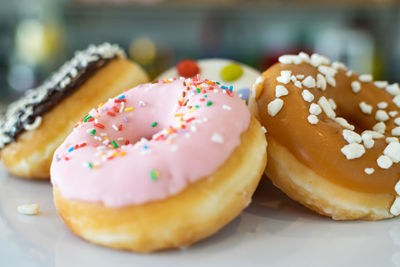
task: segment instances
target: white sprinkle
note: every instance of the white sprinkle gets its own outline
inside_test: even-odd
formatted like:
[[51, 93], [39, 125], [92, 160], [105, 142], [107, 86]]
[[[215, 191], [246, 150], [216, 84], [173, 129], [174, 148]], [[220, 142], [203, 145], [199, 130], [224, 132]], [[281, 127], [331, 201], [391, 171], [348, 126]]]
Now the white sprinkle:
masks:
[[336, 110], [337, 106], [335, 102], [331, 97], [329, 100], [328, 98], [328, 101], [331, 106], [333, 110]]
[[373, 172], [374, 174], [375, 169], [374, 171], [374, 168], [365, 168], [364, 170], [366, 174], [371, 175]]
[[389, 116], [386, 111], [382, 110], [377, 110], [375, 116], [375, 120], [380, 121], [387, 121], [389, 118]]
[[397, 142], [398, 144], [399, 140], [397, 137], [386, 137], [385, 142], [389, 144], [389, 143], [393, 142]]
[[294, 84], [297, 80], [297, 79], [295, 75], [293, 75], [291, 76], [291, 80]]
[[349, 144], [354, 143], [361, 143], [362, 140], [360, 135], [357, 133], [353, 131], [345, 129], [345, 130], [342, 131], [342, 134], [344, 138]]
[[377, 107], [381, 109], [386, 109], [388, 107], [388, 103], [384, 101], [377, 103]]
[[118, 136], [117, 141], [123, 141], [125, 139], [123, 137], [119, 137]]
[[309, 115], [307, 118], [309, 123], [312, 124], [317, 124], [318, 122], [319, 121], [317, 116], [313, 115]]
[[398, 195], [400, 195], [400, 180], [396, 183], [395, 188], [395, 190]]
[[222, 144], [224, 141], [223, 137], [219, 134], [218, 133], [214, 133], [211, 138], [211, 142], [212, 141], [216, 143]]
[[281, 76], [277, 77], [276, 80], [281, 83], [286, 84], [290, 82], [291, 76], [291, 71], [285, 70], [287, 71], [281, 71]]
[[371, 74], [363, 74], [359, 76], [359, 80], [362, 82], [370, 82], [374, 79], [373, 78]]
[[288, 95], [289, 92], [288, 91], [283, 85], [277, 85], [275, 88], [275, 96], [278, 98], [282, 96], [284, 96]]
[[322, 64], [326, 64], [326, 65], [330, 64], [330, 60], [328, 58], [315, 53], [316, 54], [312, 54], [311, 57], [310, 64], [315, 67], [317, 67]]
[[327, 76], [331, 76], [334, 77], [336, 75], [337, 71], [337, 70], [328, 66], [327, 66], [322, 65], [318, 67], [318, 71], [323, 74]]
[[262, 129], [263, 133], [267, 133], [267, 129], [263, 126], [261, 126], [261, 131]]
[[300, 80], [304, 79], [305, 76], [301, 74], [297, 74], [299, 75], [296, 75], [296, 78]]
[[334, 77], [332, 76], [326, 75], [325, 78], [328, 84], [332, 86], [333, 87], [337, 86], [336, 85], [336, 81]]
[[310, 114], [314, 115], [318, 115], [322, 112], [321, 108], [318, 104], [312, 103], [310, 106], [309, 110]]
[[360, 102], [359, 106], [361, 110], [362, 113], [366, 114], [370, 114], [372, 113], [372, 109], [373, 109], [372, 105], [370, 105], [362, 101], [363, 102]]
[[336, 122], [340, 124], [343, 127], [353, 131], [355, 128], [354, 126], [347, 122], [347, 120], [341, 117], [337, 117], [335, 118], [334, 118]]
[[351, 84], [352, 90], [354, 93], [358, 93], [361, 89], [361, 83], [358, 81], [353, 81]]
[[302, 61], [306, 63], [309, 63], [310, 61], [310, 57], [307, 53], [303, 52], [300, 52], [298, 55], [299, 59], [300, 57]]
[[376, 123], [373, 127], [373, 130], [382, 134], [384, 134], [384, 133], [386, 129], [386, 124], [382, 122], [380, 122]]
[[17, 208], [18, 213], [25, 215], [35, 215], [39, 214], [39, 212], [40, 206], [37, 204], [22, 204], [24, 205], [19, 205]]
[[347, 68], [345, 64], [341, 62], [336, 62], [336, 61], [332, 63], [332, 67], [336, 69], [342, 69], [346, 70]]
[[390, 213], [394, 215], [395, 216], [396, 216], [400, 215], [400, 196], [396, 196], [396, 197], [390, 209]]
[[118, 131], [118, 127], [114, 124], [113, 123], [112, 128], [116, 131]]
[[389, 116], [393, 118], [394, 117], [398, 115], [398, 111], [391, 111], [387, 113], [389, 114]]
[[283, 64], [299, 64], [303, 62], [302, 58], [296, 55], [283, 55], [279, 57], [279, 62]]
[[366, 130], [362, 132], [362, 135], [367, 134], [369, 134], [373, 137], [371, 138], [378, 139], [384, 138], [384, 135], [378, 132], [369, 130]]
[[301, 89], [302, 87], [302, 85], [300, 81], [296, 81], [295, 83], [294, 81], [294, 85], [299, 88]]
[[100, 136], [107, 136], [107, 133], [100, 133]]
[[302, 92], [302, 96], [304, 100], [308, 102], [312, 102], [314, 100], [314, 96], [309, 90], [305, 89]]
[[229, 106], [224, 104], [223, 106], [222, 104], [222, 108], [226, 110], [231, 110], [233, 109]]
[[384, 87], [388, 86], [388, 82], [386, 81], [375, 81], [374, 84], [376, 87], [381, 88], [386, 88]]
[[329, 118], [334, 119], [336, 117], [336, 113], [334, 111], [331, 107], [327, 99], [323, 96], [318, 100], [318, 103], [322, 109]]
[[398, 84], [396, 83], [386, 86], [385, 90], [390, 94], [394, 96], [399, 95], [400, 93], [400, 89]]
[[348, 160], [359, 158], [365, 153], [365, 149], [363, 145], [356, 143], [350, 143], [352, 144], [345, 145], [345, 146], [341, 148], [341, 152], [345, 155]]
[[327, 84], [326, 80], [324, 76], [318, 73], [317, 76], [317, 88], [322, 89], [320, 90], [325, 91], [326, 89]]
[[353, 72], [350, 70], [346, 72], [346, 76], [349, 77], [353, 75]]
[[395, 119], [394, 118], [394, 123], [398, 125], [400, 125], [400, 117], [399, 117]]
[[400, 108], [400, 95], [398, 95], [394, 97], [393, 100], [392, 100], [395, 105]]
[[365, 148], [369, 149], [373, 147], [375, 142], [373, 139], [371, 134], [364, 133], [361, 135], [363, 142], [363, 143], [365, 147]]
[[315, 88], [316, 84], [316, 83], [315, 79], [311, 76], [307, 76], [302, 82], [303, 85], [308, 88]]
[[393, 163], [391, 159], [387, 156], [382, 155], [377, 159], [377, 163], [379, 167], [383, 169], [387, 169], [391, 167]]
[[396, 142], [390, 142], [386, 147], [383, 152], [385, 156], [387, 156], [395, 163], [396, 163], [400, 162], [400, 143]]
[[141, 100], [139, 102], [139, 107], [143, 107], [146, 106], [145, 102]]
[[282, 99], [276, 98], [278, 99], [276, 99], [272, 101], [268, 104], [268, 114], [272, 117], [273, 117], [277, 114], [278, 114], [281, 109], [282, 108], [284, 103]]

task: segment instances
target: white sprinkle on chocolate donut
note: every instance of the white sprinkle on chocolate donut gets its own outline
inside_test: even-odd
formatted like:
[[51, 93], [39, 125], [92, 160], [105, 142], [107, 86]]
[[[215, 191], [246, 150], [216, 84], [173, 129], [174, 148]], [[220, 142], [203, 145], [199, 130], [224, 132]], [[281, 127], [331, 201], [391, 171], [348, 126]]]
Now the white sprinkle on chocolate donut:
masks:
[[327, 99], [323, 96], [318, 100], [318, 103], [322, 109], [329, 118], [334, 119], [336, 116], [336, 114], [329, 103]]
[[312, 103], [311, 104], [309, 110], [310, 114], [314, 115], [318, 115], [322, 112], [321, 108], [318, 104]]
[[317, 124], [319, 120], [317, 116], [313, 115], [309, 115], [307, 118], [309, 123], [315, 125], [313, 124]]
[[314, 100], [314, 96], [309, 90], [305, 89], [302, 92], [302, 96], [304, 100], [308, 102], [312, 102]]
[[359, 80], [362, 82], [370, 82], [374, 79], [373, 78], [371, 74], [363, 74], [359, 76]]
[[352, 144], [345, 145], [345, 146], [341, 148], [341, 152], [345, 155], [348, 160], [359, 158], [365, 153], [365, 149], [363, 145], [356, 143], [350, 143]]
[[320, 74], [317, 74], [317, 84], [316, 82], [317, 88], [318, 88], [322, 90], [323, 91], [325, 91], [327, 86], [327, 84], [326, 80], [324, 76]]
[[288, 90], [282, 85], [277, 85], [275, 88], [275, 96], [278, 98], [282, 96], [284, 96], [288, 95]]
[[372, 115], [372, 109], [373, 109], [372, 105], [370, 105], [366, 103], [363, 101], [361, 102], [360, 102], [359, 106], [362, 113], [370, 115], [371, 113]]
[[284, 103], [282, 99], [276, 98], [275, 100], [271, 101], [268, 105], [268, 114], [272, 117], [273, 117], [277, 114], [278, 114], [281, 109], [282, 108]]
[[366, 174], [371, 175], [373, 172], [374, 174], [375, 169], [374, 171], [374, 168], [365, 168], [364, 170]]
[[345, 128], [342, 132], [342, 134], [344, 138], [349, 144], [354, 143], [361, 143], [362, 139], [360, 135], [357, 133], [353, 131], [346, 129]]
[[316, 83], [315, 79], [311, 76], [307, 76], [302, 82], [303, 85], [307, 88], [315, 88], [316, 84]]
[[380, 168], [385, 169], [387, 169], [391, 167], [393, 163], [391, 159], [388, 156], [382, 155], [377, 159], [377, 164]]
[[358, 93], [361, 89], [361, 85], [359, 81], [353, 81], [351, 84], [352, 90], [354, 93]]

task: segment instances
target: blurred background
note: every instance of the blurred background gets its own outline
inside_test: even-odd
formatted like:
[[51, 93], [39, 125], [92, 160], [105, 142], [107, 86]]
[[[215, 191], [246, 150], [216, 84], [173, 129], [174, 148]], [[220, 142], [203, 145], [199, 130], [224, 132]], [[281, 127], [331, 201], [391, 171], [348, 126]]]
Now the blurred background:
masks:
[[105, 41], [118, 43], [127, 51], [129, 56], [140, 64], [154, 77], [180, 60], [186, 58], [224, 57], [234, 59], [250, 65], [260, 70], [264, 70], [276, 61], [279, 55], [286, 53], [295, 53], [300, 51], [317, 52], [346, 63], [350, 68], [362, 73], [372, 73], [376, 79], [384, 79], [393, 82], [400, 80], [400, 6], [398, 0], [328, 0], [324, 1], [306, 0], [297, 1], [291, 0], [207, 0], [203, 1], [183, 0], [0, 0], [0, 107], [18, 97], [22, 92], [37, 85], [66, 60], [72, 56], [75, 50], [85, 48], [92, 43], [100, 43]]

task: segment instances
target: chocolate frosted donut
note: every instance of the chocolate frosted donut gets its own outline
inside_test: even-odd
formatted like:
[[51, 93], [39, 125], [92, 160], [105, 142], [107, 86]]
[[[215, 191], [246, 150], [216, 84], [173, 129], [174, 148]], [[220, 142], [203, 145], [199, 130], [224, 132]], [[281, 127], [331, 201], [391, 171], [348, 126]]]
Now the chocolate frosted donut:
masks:
[[146, 73], [137, 65], [126, 59], [124, 51], [118, 46], [105, 43], [97, 46], [91, 45], [85, 50], [76, 52], [74, 57], [63, 65], [40, 86], [26, 92], [24, 96], [10, 105], [0, 125], [0, 150], [1, 160], [10, 172], [18, 176], [30, 178], [48, 178], [51, 159], [53, 152], [72, 128], [74, 122], [78, 121], [82, 114], [88, 111], [92, 105], [104, 101], [113, 95], [140, 83], [148, 80]]

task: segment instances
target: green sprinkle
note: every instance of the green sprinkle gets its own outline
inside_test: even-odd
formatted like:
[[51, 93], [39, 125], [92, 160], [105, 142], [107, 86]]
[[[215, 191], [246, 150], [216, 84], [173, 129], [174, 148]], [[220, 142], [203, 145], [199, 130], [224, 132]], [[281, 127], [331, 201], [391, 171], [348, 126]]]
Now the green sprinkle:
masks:
[[195, 105], [195, 108], [199, 108], [199, 105]]
[[217, 81], [215, 83], [219, 85], [221, 83]]
[[212, 105], [212, 101], [208, 101], [210, 102], [206, 102], [208, 103], [205, 105], [210, 106]]
[[150, 173], [150, 177], [152, 181], [156, 181], [158, 176], [158, 172], [154, 170], [151, 170]]
[[198, 87], [196, 91], [198, 92], [196, 93], [198, 93], [202, 92], [201, 91]]
[[90, 134], [91, 135], [93, 135], [91, 136], [95, 135], [96, 131], [97, 130], [93, 129]]
[[150, 126], [154, 127], [158, 125], [157, 124], [159, 123], [155, 122]]
[[88, 165], [90, 169], [93, 169], [93, 167], [92, 163], [88, 162]]
[[207, 98], [209, 96], [206, 94], [205, 93], [204, 98]]
[[119, 148], [118, 144], [114, 141], [116, 140], [113, 140], [112, 143], [115, 148]]

